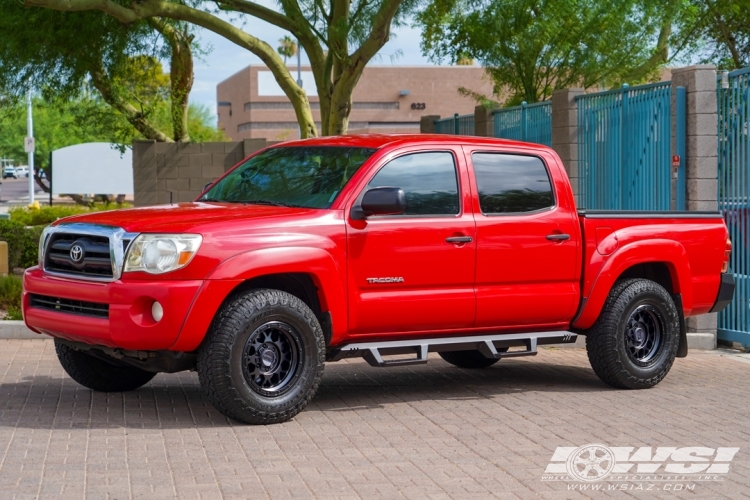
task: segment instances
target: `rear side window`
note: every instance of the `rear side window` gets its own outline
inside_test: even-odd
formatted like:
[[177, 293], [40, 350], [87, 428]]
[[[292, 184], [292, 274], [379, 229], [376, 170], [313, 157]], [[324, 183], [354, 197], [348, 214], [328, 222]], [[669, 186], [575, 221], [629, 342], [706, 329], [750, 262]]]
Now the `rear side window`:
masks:
[[519, 213], [536, 211], [554, 206], [554, 197], [548, 172], [542, 160], [538, 157], [496, 153], [472, 153], [472, 159], [479, 195], [479, 202], [482, 213], [487, 214]]
[[459, 201], [457, 175], [453, 155], [448, 152], [428, 152], [409, 154], [394, 159], [381, 168], [368, 184], [367, 188], [382, 187], [399, 187], [405, 192], [406, 202], [406, 211], [404, 215], [454, 215], [459, 213]]

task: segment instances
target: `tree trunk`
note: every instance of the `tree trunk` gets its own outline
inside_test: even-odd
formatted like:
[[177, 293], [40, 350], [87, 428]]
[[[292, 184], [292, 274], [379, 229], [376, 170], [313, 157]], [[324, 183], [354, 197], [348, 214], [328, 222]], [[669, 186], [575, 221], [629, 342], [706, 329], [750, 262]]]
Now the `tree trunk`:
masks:
[[173, 140], [179, 142], [190, 142], [188, 126], [188, 112], [189, 96], [194, 82], [193, 61], [191, 44], [194, 37], [188, 33], [186, 29], [180, 30], [161, 20], [152, 19], [149, 24], [155, 29], [160, 32], [171, 47], [170, 72], [170, 78], [171, 120], [173, 128]]

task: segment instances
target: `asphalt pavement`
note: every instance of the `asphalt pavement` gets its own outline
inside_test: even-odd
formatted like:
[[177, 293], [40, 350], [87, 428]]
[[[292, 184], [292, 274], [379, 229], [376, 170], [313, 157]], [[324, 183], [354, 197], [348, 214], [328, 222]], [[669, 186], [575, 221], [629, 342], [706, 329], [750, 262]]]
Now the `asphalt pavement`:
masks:
[[[29, 192], [28, 185], [29, 179], [26, 177], [20, 177], [16, 179], [10, 178], [2, 179], [0, 187], [0, 204], [4, 205], [13, 204], [28, 204], [29, 200]], [[48, 200], [49, 194], [42, 191], [38, 184], [36, 184], [35, 199], [37, 199], [42, 203]]]

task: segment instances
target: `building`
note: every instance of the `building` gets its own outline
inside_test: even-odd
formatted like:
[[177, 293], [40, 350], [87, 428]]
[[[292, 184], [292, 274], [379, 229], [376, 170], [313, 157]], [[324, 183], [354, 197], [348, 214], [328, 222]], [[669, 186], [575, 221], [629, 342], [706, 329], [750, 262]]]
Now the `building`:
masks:
[[[458, 88], [462, 86], [485, 95], [491, 95], [492, 83], [486, 78], [482, 68], [475, 66], [367, 66], [353, 94], [353, 104], [348, 129], [349, 133], [418, 133], [420, 117], [426, 115], [452, 116], [456, 113], [473, 113], [475, 103], [472, 99], [459, 95]], [[266, 66], [248, 66], [217, 85], [218, 125], [234, 141], [253, 138], [266, 138], [270, 142], [298, 138], [298, 127], [293, 107]], [[314, 117], [319, 128], [320, 112], [314, 79], [309, 67], [303, 67], [301, 77], [310, 101]]]

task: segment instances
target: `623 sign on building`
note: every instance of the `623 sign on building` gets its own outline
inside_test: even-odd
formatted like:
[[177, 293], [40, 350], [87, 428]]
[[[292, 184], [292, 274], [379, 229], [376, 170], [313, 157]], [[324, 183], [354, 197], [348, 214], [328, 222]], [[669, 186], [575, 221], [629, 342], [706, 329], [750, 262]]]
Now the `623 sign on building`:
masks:
[[412, 103], [411, 105], [411, 109], [414, 110], [422, 110], [426, 109], [426, 104], [424, 103]]

